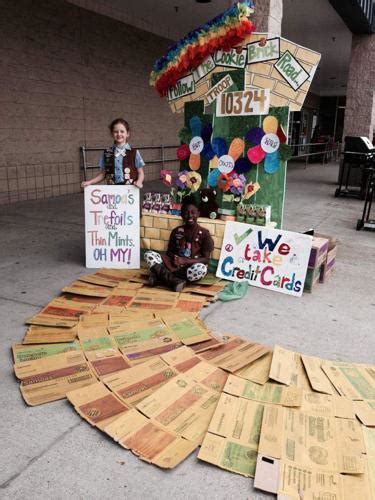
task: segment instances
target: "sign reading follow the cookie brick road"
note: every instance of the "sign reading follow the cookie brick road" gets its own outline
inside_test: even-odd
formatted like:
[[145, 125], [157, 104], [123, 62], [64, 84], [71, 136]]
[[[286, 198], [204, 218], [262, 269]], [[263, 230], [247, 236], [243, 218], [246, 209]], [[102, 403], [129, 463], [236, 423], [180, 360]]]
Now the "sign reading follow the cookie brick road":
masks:
[[216, 276], [229, 280], [239, 282], [246, 281], [252, 285], [296, 296], [302, 295], [312, 242], [312, 236], [287, 231], [271, 229], [265, 227], [235, 222], [227, 222]]
[[133, 186], [122, 185], [112, 186], [97, 185], [85, 187], [85, 228], [86, 250], [86, 267], [91, 268], [105, 267], [110, 268], [140, 268], [140, 225], [139, 202], [139, 189]]

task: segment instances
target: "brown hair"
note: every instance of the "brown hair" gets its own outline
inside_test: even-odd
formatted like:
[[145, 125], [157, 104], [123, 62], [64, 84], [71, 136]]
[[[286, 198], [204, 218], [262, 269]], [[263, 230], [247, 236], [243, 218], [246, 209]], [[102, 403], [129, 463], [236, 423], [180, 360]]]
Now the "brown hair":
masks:
[[125, 120], [122, 118], [116, 118], [110, 123], [109, 127], [111, 134], [113, 131], [113, 129], [116, 124], [122, 124], [126, 129], [129, 134], [130, 128], [129, 123]]

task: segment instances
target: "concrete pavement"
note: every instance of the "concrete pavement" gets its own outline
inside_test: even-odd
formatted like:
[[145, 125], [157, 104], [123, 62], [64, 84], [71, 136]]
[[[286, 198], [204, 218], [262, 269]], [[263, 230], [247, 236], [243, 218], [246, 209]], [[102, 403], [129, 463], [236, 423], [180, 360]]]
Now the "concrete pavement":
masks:
[[[255, 491], [250, 480], [197, 461], [195, 453], [175, 469], [167, 472], [144, 463], [80, 419], [66, 400], [31, 408], [23, 403], [12, 368], [11, 344], [21, 341], [25, 331], [24, 321], [59, 293], [61, 288], [85, 272], [84, 262], [83, 195], [75, 194], [45, 200], [25, 202], [0, 207], [1, 246], [0, 251], [1, 283], [0, 296], [1, 334], [0, 367], [1, 401], [0, 498], [24, 499], [49, 498], [79, 498], [112, 499], [116, 498], [181, 499], [261, 499], [271, 497]], [[336, 270], [330, 281], [300, 299], [251, 287], [245, 299], [229, 303], [216, 303], [201, 314], [210, 328], [219, 333], [235, 333], [250, 339], [272, 345], [276, 344], [308, 354], [333, 359], [374, 363], [375, 343], [374, 329], [375, 307], [375, 233], [355, 231], [356, 221], [360, 217], [363, 202], [353, 199], [333, 198], [338, 165], [309, 165], [307, 169], [292, 164], [288, 171], [284, 229], [300, 231], [313, 227], [320, 232], [339, 237], [339, 247]]]

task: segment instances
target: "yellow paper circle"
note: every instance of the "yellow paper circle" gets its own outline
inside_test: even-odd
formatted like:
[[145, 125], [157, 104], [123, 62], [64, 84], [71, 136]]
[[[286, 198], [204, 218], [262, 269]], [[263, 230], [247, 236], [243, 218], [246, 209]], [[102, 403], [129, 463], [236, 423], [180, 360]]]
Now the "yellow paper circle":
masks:
[[217, 168], [218, 166], [218, 158], [219, 157], [215, 156], [210, 160], [209, 164], [209, 168], [212, 169]]
[[278, 121], [276, 117], [272, 116], [267, 116], [263, 121], [263, 129], [266, 134], [269, 133], [277, 134], [278, 125]]

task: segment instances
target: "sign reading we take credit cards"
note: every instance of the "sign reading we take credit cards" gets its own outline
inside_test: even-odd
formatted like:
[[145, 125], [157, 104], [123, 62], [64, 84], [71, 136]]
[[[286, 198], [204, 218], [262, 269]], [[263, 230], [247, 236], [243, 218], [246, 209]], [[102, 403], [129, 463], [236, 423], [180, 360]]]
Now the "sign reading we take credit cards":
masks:
[[246, 281], [251, 285], [299, 297], [303, 292], [304, 283], [312, 244], [312, 237], [308, 235], [236, 222], [226, 222], [222, 248], [216, 275], [221, 278], [238, 282]]

